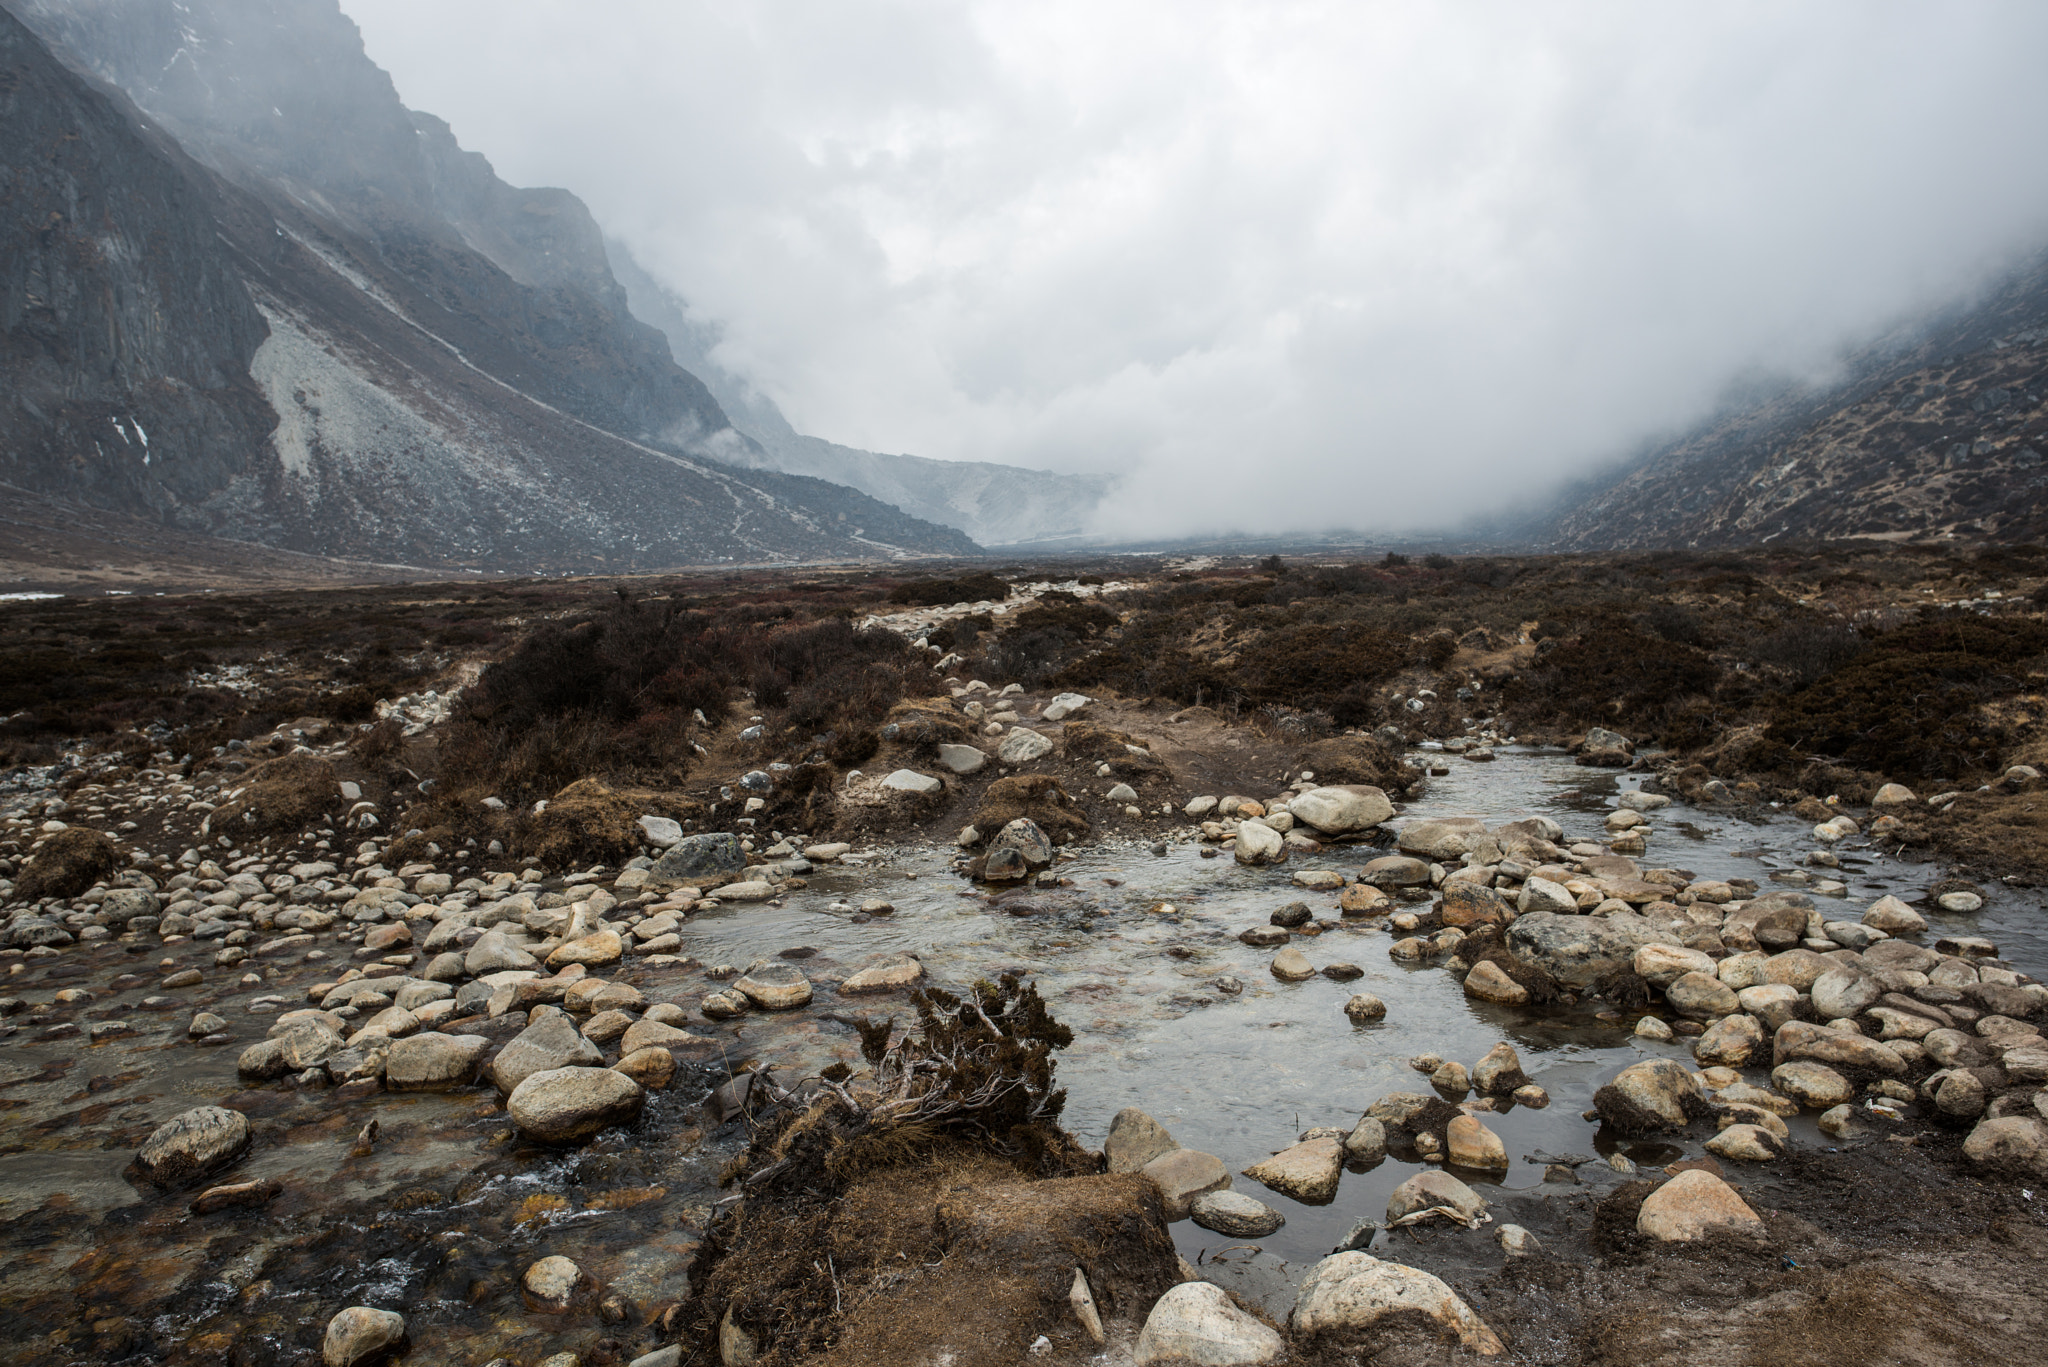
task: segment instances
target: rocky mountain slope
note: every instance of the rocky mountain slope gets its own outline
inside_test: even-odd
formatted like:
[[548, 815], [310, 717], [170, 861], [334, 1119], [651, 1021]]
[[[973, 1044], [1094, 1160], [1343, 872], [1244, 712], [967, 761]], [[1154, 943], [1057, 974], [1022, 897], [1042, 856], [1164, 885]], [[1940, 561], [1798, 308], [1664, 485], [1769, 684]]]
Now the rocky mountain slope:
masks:
[[1974, 301], [1881, 340], [1850, 360], [1840, 381], [1829, 385], [1788, 387], [1730, 410], [1640, 460], [1618, 478], [1585, 487], [1549, 527], [1533, 529], [1537, 538], [1567, 550], [1732, 546], [1789, 539], [2040, 540], [2048, 529], [2048, 263], [2043, 256]]
[[641, 268], [621, 243], [608, 243], [610, 259], [635, 315], [665, 332], [677, 363], [702, 379], [734, 426], [757, 443], [754, 448], [733, 451], [728, 459], [747, 468], [779, 470], [841, 481], [926, 520], [958, 528], [986, 546], [1055, 541], [1084, 534], [1112, 481], [1102, 476], [1057, 473], [987, 462], [951, 461], [866, 451], [797, 432], [773, 400], [743, 377], [728, 370], [716, 358], [717, 330], [691, 318], [685, 303]]
[[633, 318], [588, 211], [566, 191], [510, 188], [435, 119], [406, 110], [333, 1], [8, 0], [37, 35], [0, 13], [0, 152], [7, 174], [1, 364], [12, 400], [0, 415], [0, 478], [41, 499], [144, 515], [190, 531], [357, 559], [522, 570], [973, 553], [972, 540], [841, 485], [728, 464], [755, 454], [702, 383], [674, 363], [662, 334]]

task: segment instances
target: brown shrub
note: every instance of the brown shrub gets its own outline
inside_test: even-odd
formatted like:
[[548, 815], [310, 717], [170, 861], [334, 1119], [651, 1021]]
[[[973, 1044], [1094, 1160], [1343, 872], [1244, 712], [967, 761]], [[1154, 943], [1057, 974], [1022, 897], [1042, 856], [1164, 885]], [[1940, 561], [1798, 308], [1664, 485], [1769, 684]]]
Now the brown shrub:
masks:
[[208, 831], [226, 836], [295, 834], [327, 822], [344, 810], [337, 775], [326, 761], [305, 755], [289, 755], [267, 762], [250, 771], [239, 788], [229, 788], [238, 795], [216, 808], [209, 818]]
[[1315, 782], [1326, 784], [1362, 784], [1376, 786], [1391, 793], [1402, 792], [1423, 776], [1420, 770], [1409, 764], [1386, 745], [1367, 736], [1339, 736], [1312, 743], [1303, 750], [1301, 765], [1315, 775]]
[[571, 784], [552, 797], [543, 811], [535, 815], [530, 809], [512, 822], [510, 850], [519, 857], [535, 857], [550, 867], [620, 863], [637, 855], [645, 841], [637, 822], [641, 815], [663, 816], [680, 821], [702, 816], [706, 810], [700, 802], [681, 794], [640, 789], [614, 790], [599, 780], [586, 778]]
[[1062, 751], [1069, 759], [1092, 760], [1106, 763], [1115, 777], [1134, 785], [1150, 782], [1171, 782], [1172, 774], [1168, 766], [1150, 753], [1150, 746], [1139, 738], [1085, 721], [1072, 721], [1064, 725], [1061, 737]]
[[[930, 752], [943, 743], [966, 743], [970, 738], [965, 718], [956, 711], [950, 699], [933, 697], [900, 701], [889, 709], [882, 738], [921, 752]], [[896, 728], [893, 735], [886, 730], [889, 725]]]
[[1087, 833], [1091, 826], [1055, 776], [1048, 775], [1015, 775], [996, 780], [985, 792], [972, 822], [985, 835], [993, 835], [1012, 820], [1027, 818], [1035, 822], [1056, 845]]
[[74, 897], [86, 891], [96, 883], [112, 876], [121, 865], [120, 847], [105, 833], [73, 826], [46, 839], [16, 879], [14, 897], [32, 901], [47, 897]]

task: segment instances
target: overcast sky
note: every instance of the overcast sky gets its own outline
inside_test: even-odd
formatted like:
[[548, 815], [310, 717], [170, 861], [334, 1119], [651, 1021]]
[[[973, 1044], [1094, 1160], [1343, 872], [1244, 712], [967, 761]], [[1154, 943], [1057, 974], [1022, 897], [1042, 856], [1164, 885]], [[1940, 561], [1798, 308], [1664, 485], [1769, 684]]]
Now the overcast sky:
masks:
[[441, 115], [510, 182], [569, 187], [646, 265], [726, 330], [722, 359], [777, 400], [799, 429], [868, 449], [1126, 474], [1121, 531], [1416, 527], [1529, 499], [1702, 415], [1735, 377], [1760, 368], [1820, 373], [1846, 344], [1960, 291], [2047, 237], [2048, 4], [1891, 3], [1339, 4], [972, 0], [750, 4], [719, 0], [341, 0], [409, 105]]

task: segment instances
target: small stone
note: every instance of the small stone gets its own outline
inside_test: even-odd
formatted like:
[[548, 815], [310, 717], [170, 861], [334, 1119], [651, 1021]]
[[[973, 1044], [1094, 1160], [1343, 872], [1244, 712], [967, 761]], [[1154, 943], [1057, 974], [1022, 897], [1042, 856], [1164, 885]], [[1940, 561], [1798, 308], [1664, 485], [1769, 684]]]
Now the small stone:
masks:
[[733, 984], [733, 989], [741, 993], [755, 1006], [765, 1010], [789, 1010], [799, 1008], [809, 1003], [813, 996], [812, 985], [801, 971], [789, 964], [769, 964], [751, 970]]
[[250, 1144], [251, 1132], [247, 1117], [240, 1112], [216, 1106], [204, 1106], [185, 1111], [154, 1130], [136, 1155], [136, 1168], [142, 1177], [159, 1186], [177, 1186], [217, 1170], [241, 1157]]
[[1244, 1170], [1244, 1175], [1305, 1204], [1326, 1204], [1334, 1198], [1341, 1175], [1343, 1159], [1342, 1141], [1331, 1138], [1318, 1138], [1294, 1145], [1269, 1159]]
[[1825, 1109], [1853, 1101], [1857, 1095], [1855, 1086], [1839, 1073], [1823, 1064], [1811, 1061], [1792, 1061], [1778, 1066], [1772, 1073], [1772, 1085], [1780, 1092], [1807, 1107]]
[[1284, 981], [1303, 981], [1317, 976], [1317, 970], [1299, 950], [1289, 946], [1275, 956], [1270, 966], [1273, 976]]
[[1527, 1003], [1530, 995], [1528, 989], [1517, 983], [1492, 960], [1482, 960], [1467, 973], [1463, 986], [1466, 995], [1473, 998], [1502, 1004], [1519, 1005]]
[[1276, 1232], [1286, 1223], [1283, 1215], [1253, 1197], [1232, 1191], [1218, 1191], [1204, 1194], [1193, 1201], [1190, 1208], [1191, 1217], [1198, 1226], [1229, 1236], [1240, 1238], [1263, 1238]]
[[1473, 1225], [1486, 1210], [1486, 1203], [1473, 1189], [1446, 1171], [1425, 1169], [1404, 1180], [1390, 1195], [1386, 1211], [1386, 1223], [1390, 1226], [1410, 1215], [1425, 1211], [1440, 1210], [1449, 1211], [1460, 1222]]
[[1147, 1113], [1137, 1107], [1126, 1107], [1113, 1117], [1103, 1148], [1107, 1169], [1112, 1175], [1140, 1171], [1155, 1159], [1178, 1150], [1179, 1146], [1168, 1130]]
[[1364, 1023], [1383, 1020], [1387, 1013], [1387, 1007], [1381, 999], [1371, 994], [1356, 994], [1345, 1003], [1344, 1011], [1348, 1018], [1355, 1023]]
[[1344, 1139], [1342, 1147], [1345, 1161], [1371, 1167], [1382, 1161], [1386, 1154], [1387, 1142], [1385, 1126], [1381, 1120], [1368, 1116], [1362, 1118]]
[[1431, 1085], [1441, 1092], [1457, 1098], [1470, 1091], [1470, 1076], [1464, 1065], [1455, 1061], [1447, 1061], [1430, 1075]]
[[1161, 1190], [1167, 1218], [1172, 1221], [1187, 1218], [1192, 1201], [1203, 1193], [1230, 1188], [1232, 1180], [1230, 1172], [1220, 1159], [1202, 1151], [1178, 1148], [1148, 1162], [1140, 1171]]
[[1755, 1124], [1736, 1124], [1722, 1130], [1704, 1146], [1708, 1151], [1722, 1158], [1745, 1161], [1767, 1161], [1781, 1155], [1783, 1147], [1776, 1135], [1762, 1126]]
[[1499, 1242], [1505, 1254], [1510, 1257], [1525, 1257], [1537, 1254], [1541, 1247], [1536, 1237], [1524, 1227], [1514, 1224], [1505, 1224], [1500, 1227], [1498, 1235]]
[[1475, 1117], [1461, 1114], [1448, 1123], [1446, 1135], [1449, 1162], [1457, 1166], [1492, 1171], [1506, 1171], [1510, 1165], [1503, 1141]]
[[1680, 1173], [1653, 1191], [1644, 1201], [1637, 1218], [1638, 1232], [1661, 1242], [1689, 1242], [1725, 1231], [1763, 1234], [1763, 1222], [1725, 1181], [1704, 1170], [1694, 1169]]
[[541, 1258], [530, 1265], [522, 1279], [523, 1299], [530, 1310], [545, 1314], [565, 1314], [595, 1291], [595, 1286], [575, 1262], [563, 1256], [555, 1255]]
[[1673, 1032], [1669, 1024], [1653, 1016], [1644, 1016], [1638, 1020], [1633, 1033], [1638, 1037], [1660, 1042], [1669, 1042], [1673, 1037]]
[[406, 1323], [402, 1315], [395, 1312], [358, 1306], [342, 1310], [329, 1321], [322, 1344], [322, 1356], [325, 1367], [352, 1367], [402, 1342], [406, 1334]]

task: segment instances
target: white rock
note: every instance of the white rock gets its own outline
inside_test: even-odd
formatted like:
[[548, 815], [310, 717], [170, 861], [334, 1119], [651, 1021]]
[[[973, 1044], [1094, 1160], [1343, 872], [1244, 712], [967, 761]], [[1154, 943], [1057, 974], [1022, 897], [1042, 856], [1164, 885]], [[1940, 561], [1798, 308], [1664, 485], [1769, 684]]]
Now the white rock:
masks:
[[1133, 1361], [1139, 1366], [1179, 1358], [1207, 1367], [1251, 1367], [1278, 1359], [1286, 1347], [1279, 1333], [1236, 1307], [1220, 1286], [1207, 1282], [1185, 1282], [1168, 1290], [1154, 1305], [1134, 1346]]
[[1054, 698], [1046, 705], [1041, 714], [1044, 720], [1050, 722], [1057, 722], [1077, 714], [1094, 700], [1085, 696], [1073, 693], [1061, 693]]
[[986, 765], [988, 757], [985, 752], [975, 747], [961, 744], [943, 744], [938, 747], [938, 757], [941, 764], [954, 774], [965, 775], [977, 772]]
[[1053, 747], [1051, 740], [1041, 734], [1026, 727], [1013, 727], [1003, 738], [998, 750], [998, 757], [1002, 763], [1012, 765], [1027, 763], [1049, 754]]
[[1457, 1336], [1464, 1349], [1487, 1357], [1504, 1353], [1502, 1341], [1444, 1282], [1427, 1272], [1353, 1251], [1334, 1254], [1317, 1263], [1303, 1280], [1290, 1322], [1297, 1335], [1311, 1339], [1325, 1336], [1350, 1341], [1363, 1336], [1383, 1320], [1420, 1312]]
[[943, 780], [907, 769], [898, 769], [880, 780], [880, 786], [887, 790], [926, 795], [943, 791]]

